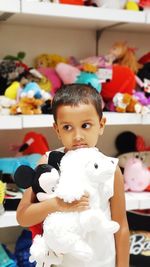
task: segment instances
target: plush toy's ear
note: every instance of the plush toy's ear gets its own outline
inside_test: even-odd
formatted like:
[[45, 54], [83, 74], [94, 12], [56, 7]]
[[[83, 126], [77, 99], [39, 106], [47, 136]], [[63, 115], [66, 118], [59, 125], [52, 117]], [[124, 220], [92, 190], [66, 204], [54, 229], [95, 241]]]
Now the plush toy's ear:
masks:
[[14, 175], [14, 180], [18, 187], [25, 189], [33, 185], [32, 184], [35, 174], [35, 171], [30, 167], [25, 165], [22, 165], [18, 167]]
[[116, 137], [115, 144], [119, 155], [124, 153], [133, 152], [137, 151], [136, 146], [136, 141], [137, 137], [136, 134], [130, 131], [125, 131], [121, 133]]
[[65, 154], [65, 153], [58, 151], [54, 151], [50, 152], [48, 160], [48, 164], [52, 166], [56, 169], [59, 170], [60, 162], [62, 158]]

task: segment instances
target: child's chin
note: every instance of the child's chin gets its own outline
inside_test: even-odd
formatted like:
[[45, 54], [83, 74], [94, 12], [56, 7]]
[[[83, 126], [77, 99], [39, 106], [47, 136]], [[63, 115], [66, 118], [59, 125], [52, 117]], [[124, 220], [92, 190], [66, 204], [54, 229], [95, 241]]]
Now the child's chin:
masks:
[[86, 145], [80, 145], [78, 146], [74, 146], [73, 145], [72, 150], [76, 150], [82, 148], [88, 148], [88, 146]]

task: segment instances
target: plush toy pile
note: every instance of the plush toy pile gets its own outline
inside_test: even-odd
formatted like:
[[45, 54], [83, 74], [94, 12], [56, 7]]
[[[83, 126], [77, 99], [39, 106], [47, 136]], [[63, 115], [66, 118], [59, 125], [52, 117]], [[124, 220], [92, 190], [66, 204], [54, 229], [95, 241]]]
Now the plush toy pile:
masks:
[[[51, 54], [47, 53], [39, 55], [35, 58], [33, 67], [29, 67], [23, 63], [25, 53], [20, 52], [17, 56], [6, 56], [0, 63], [0, 85], [1, 83], [0, 94], [4, 97], [0, 97], [0, 115], [19, 114], [52, 114], [51, 101], [57, 90], [64, 84], [78, 83], [79, 84], [90, 84], [101, 94], [104, 105], [103, 108], [107, 111], [141, 113], [143, 114], [150, 113], [150, 58], [148, 53], [137, 60], [136, 51], [135, 47], [130, 47], [128, 43], [124, 41], [116, 41], [110, 48], [106, 54], [79, 59], [73, 56], [68, 57], [64, 57], [57, 54]], [[100, 5], [107, 7], [111, 6], [111, 1], [103, 3], [98, 1]], [[97, 2], [93, 0], [93, 5]], [[120, 1], [117, 1], [119, 5], [120, 7]], [[127, 1], [128, 3], [134, 1]]]
[[[37, 235], [34, 240], [30, 250], [31, 254], [31, 260], [37, 262], [37, 267], [42, 266], [43, 262], [45, 267], [49, 267], [53, 264], [59, 265], [69, 255], [78, 259], [82, 262], [89, 262], [92, 260], [94, 252], [92, 248], [87, 241], [87, 234], [93, 231], [100, 235], [103, 233], [115, 233], [119, 228], [118, 223], [110, 220], [106, 217], [104, 211], [100, 207], [100, 203], [102, 203], [102, 199], [100, 199], [100, 192], [103, 192], [103, 196], [107, 199], [110, 191], [109, 184], [109, 179], [111, 179], [116, 165], [112, 160], [108, 159], [95, 148], [85, 148], [67, 152], [60, 161], [60, 175], [53, 166], [49, 166], [50, 170], [43, 174], [40, 172], [34, 174], [31, 176], [35, 177], [43, 191], [37, 193], [37, 196], [40, 201], [56, 196], [62, 199], [66, 202], [71, 202], [75, 200], [79, 200], [84, 194], [86, 192], [88, 192], [90, 196], [90, 209], [82, 212], [56, 212], [48, 215], [43, 224], [43, 235]], [[18, 175], [23, 167], [19, 167], [22, 168], [16, 172], [16, 180], [21, 179], [21, 175]]]

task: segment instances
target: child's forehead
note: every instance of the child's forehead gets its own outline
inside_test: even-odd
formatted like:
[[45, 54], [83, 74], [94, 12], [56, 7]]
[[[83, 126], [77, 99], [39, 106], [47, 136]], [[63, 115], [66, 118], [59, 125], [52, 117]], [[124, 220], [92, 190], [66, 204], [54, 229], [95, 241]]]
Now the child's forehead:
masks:
[[57, 119], [59, 119], [61, 120], [65, 118], [68, 119], [73, 119], [77, 117], [78, 117], [79, 120], [81, 117], [86, 118], [90, 118], [97, 115], [98, 117], [98, 115], [94, 106], [92, 103], [84, 104], [86, 103], [81, 103], [77, 105], [62, 105], [58, 108], [57, 113]]

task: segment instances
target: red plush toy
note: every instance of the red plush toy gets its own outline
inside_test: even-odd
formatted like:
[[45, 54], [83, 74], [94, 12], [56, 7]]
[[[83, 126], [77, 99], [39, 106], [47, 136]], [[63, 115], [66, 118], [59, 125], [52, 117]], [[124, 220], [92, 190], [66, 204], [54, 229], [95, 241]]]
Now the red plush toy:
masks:
[[132, 95], [136, 85], [135, 76], [133, 72], [129, 67], [123, 66], [116, 64], [114, 64], [112, 68], [113, 73], [112, 80], [109, 82], [103, 83], [102, 85], [102, 89], [101, 94], [105, 102], [110, 101], [111, 101], [116, 93], [120, 92], [121, 93], [127, 93]]
[[144, 64], [150, 62], [150, 52], [147, 53], [140, 58], [139, 61], [140, 64]]
[[25, 136], [23, 140], [23, 144], [21, 146], [19, 150], [20, 153], [21, 151], [23, 155], [29, 155], [34, 153], [38, 153], [42, 155], [49, 150], [49, 146], [46, 139], [42, 134], [34, 132], [28, 132]]

